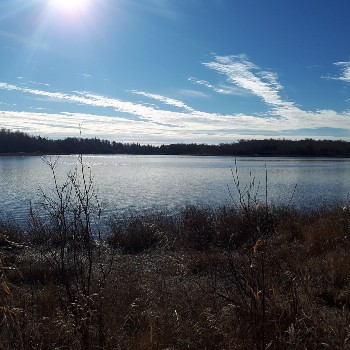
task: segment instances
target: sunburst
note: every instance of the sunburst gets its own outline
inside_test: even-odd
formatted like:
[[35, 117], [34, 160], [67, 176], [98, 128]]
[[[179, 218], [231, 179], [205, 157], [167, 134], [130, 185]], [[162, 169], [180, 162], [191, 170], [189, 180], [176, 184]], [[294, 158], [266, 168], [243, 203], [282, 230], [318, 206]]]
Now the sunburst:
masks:
[[73, 14], [78, 13], [85, 12], [91, 4], [91, 0], [50, 0], [49, 4], [52, 9], [69, 14]]

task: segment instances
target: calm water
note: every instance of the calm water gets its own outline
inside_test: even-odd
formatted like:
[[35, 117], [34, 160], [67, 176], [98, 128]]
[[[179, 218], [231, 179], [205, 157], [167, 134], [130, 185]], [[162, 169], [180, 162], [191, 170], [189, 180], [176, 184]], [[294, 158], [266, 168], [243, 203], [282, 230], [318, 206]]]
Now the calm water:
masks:
[[[208, 206], [216, 206], [233, 203], [228, 186], [233, 196], [237, 196], [232, 177], [230, 166], [235, 167], [234, 159], [229, 157], [156, 156], [143, 156], [116, 155], [112, 156], [84, 156], [84, 164], [91, 169], [94, 179], [94, 184], [104, 208], [104, 213], [107, 218], [111, 213], [116, 214], [147, 209], [173, 210], [189, 204], [196, 204]], [[265, 193], [265, 164], [268, 175], [268, 198], [275, 203], [288, 203], [291, 199], [295, 185], [298, 185], [291, 203], [301, 208], [311, 208], [321, 202], [347, 204], [350, 191], [350, 159], [293, 158], [237, 158], [237, 166], [242, 188], [249, 178], [255, 177], [255, 183], [260, 183], [260, 194], [263, 201]], [[28, 215], [30, 202], [34, 205], [39, 201], [38, 190], [40, 188], [49, 195], [53, 188], [53, 179], [49, 168], [40, 157], [30, 157], [12, 156], [10, 157], [0, 157], [0, 217], [22, 221]], [[57, 174], [60, 182], [64, 181], [68, 172], [74, 168], [78, 160], [76, 156], [63, 156], [58, 159]]]

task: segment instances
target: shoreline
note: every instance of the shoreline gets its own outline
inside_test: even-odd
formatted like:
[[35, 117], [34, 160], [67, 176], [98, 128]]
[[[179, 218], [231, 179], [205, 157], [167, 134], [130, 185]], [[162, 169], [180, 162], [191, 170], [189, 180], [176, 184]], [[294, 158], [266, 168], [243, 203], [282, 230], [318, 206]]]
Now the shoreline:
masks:
[[[98, 156], [114, 156], [118, 155], [143, 156], [178, 156], [201, 157], [225, 157], [240, 158], [244, 157], [249, 158], [265, 158], [263, 157], [272, 158], [316, 158], [339, 159], [350, 159], [350, 155], [346, 156], [332, 155], [316, 155], [318, 156], [310, 155], [282, 155], [284, 154], [276, 155], [241, 155], [219, 154], [200, 153], [194, 154], [157, 154], [147, 153], [149, 154], [126, 153], [82, 153], [83, 156], [91, 155]], [[16, 157], [45, 156], [65, 156], [78, 155], [78, 153], [53, 153], [31, 152], [6, 152], [4, 153], [0, 153], [0, 157], [8, 157], [12, 156]]]

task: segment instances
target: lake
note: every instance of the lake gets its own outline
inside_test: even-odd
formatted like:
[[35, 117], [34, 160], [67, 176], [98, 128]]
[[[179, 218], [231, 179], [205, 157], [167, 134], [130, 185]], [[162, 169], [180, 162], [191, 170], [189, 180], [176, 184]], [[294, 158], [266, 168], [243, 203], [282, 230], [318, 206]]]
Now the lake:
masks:
[[[85, 155], [83, 159], [86, 169], [92, 173], [94, 186], [104, 209], [105, 219], [112, 214], [120, 215], [146, 210], [167, 210], [171, 212], [190, 204], [212, 207], [231, 204], [239, 198], [234, 183], [230, 167], [235, 171], [235, 159], [230, 157], [172, 156], [96, 155]], [[311, 209], [321, 203], [329, 204], [334, 203], [347, 204], [350, 191], [350, 159], [327, 158], [296, 158], [238, 157], [236, 159], [241, 191], [253, 178], [257, 187], [260, 182], [259, 196], [261, 201], [265, 202], [265, 166], [267, 172], [268, 200], [277, 204], [286, 204], [290, 202], [298, 208]], [[40, 157], [22, 156], [2, 156], [0, 160], [0, 198], [1, 218], [10, 218], [21, 224], [27, 219], [31, 202], [34, 208], [40, 199], [39, 188], [50, 196], [54, 187], [53, 177], [50, 169]], [[77, 155], [58, 157], [56, 171], [59, 182], [63, 183], [69, 171], [73, 171], [78, 161]]]

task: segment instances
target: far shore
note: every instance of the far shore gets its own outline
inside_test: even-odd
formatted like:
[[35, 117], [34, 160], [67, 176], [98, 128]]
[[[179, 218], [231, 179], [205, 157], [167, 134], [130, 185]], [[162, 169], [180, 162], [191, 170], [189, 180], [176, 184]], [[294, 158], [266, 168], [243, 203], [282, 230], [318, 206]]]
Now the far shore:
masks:
[[[282, 155], [284, 154], [276, 155], [265, 155], [257, 154], [253, 155], [247, 154], [248, 155], [216, 154], [203, 153], [187, 154], [151, 154], [121, 153], [84, 153], [83, 156], [89, 155], [100, 156], [128, 155], [149, 156], [186, 156], [209, 157], [230, 157], [239, 158], [243, 157], [252, 158], [261, 158], [265, 157], [270, 158], [277, 158], [281, 157], [286, 158], [338, 158], [346, 158], [346, 159], [350, 158], [350, 155], [345, 156], [333, 155], [316, 156], [312, 155]], [[20, 157], [41, 156], [64, 156], [77, 155], [77, 153], [53, 153], [31, 152], [7, 152], [5, 153], [0, 153], [0, 157], [16, 156]]]
[[41, 156], [45, 155], [44, 153], [36, 152], [9, 152], [7, 153], [0, 153], [0, 156]]

